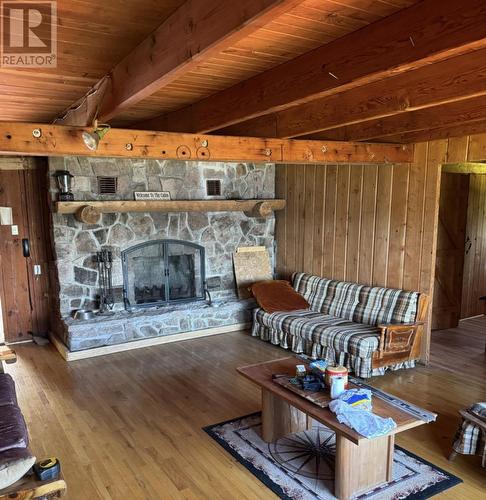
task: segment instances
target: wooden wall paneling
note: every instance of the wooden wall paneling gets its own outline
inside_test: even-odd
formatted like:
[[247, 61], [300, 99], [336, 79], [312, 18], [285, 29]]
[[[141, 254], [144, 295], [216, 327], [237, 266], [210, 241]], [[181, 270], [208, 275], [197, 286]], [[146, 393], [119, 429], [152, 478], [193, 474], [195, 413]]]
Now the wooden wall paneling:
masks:
[[379, 171], [377, 165], [365, 165], [363, 168], [363, 176], [362, 199], [360, 225], [359, 260], [358, 273], [358, 277], [357, 281], [361, 283], [373, 283], [373, 265], [375, 241], [374, 232], [375, 232], [377, 197], [378, 175]]
[[[287, 241], [286, 228], [287, 211], [288, 206], [287, 203], [283, 211], [275, 212], [275, 235], [276, 241]], [[287, 196], [287, 167], [284, 164], [275, 170], [275, 179], [276, 197], [278, 198]], [[287, 245], [280, 245], [276, 250], [276, 274], [279, 276], [285, 276], [286, 260], [286, 253]]]
[[286, 274], [289, 275], [298, 269], [296, 257], [298, 232], [297, 234], [297, 195], [298, 197], [297, 186], [298, 166], [294, 165], [287, 165], [287, 204], [286, 233], [287, 237], [286, 244], [287, 248], [285, 253], [286, 257]]
[[[296, 262], [299, 268], [302, 269], [304, 264], [304, 247], [305, 243], [304, 240], [305, 230], [306, 208], [307, 203], [306, 190], [306, 183], [305, 166], [296, 165], [296, 189], [297, 195], [296, 199], [297, 203], [295, 208], [296, 210], [296, 217], [295, 221], [296, 227]], [[312, 208], [308, 206], [307, 211], [309, 214]]]
[[345, 260], [345, 281], [357, 282], [358, 278], [360, 261], [359, 247], [361, 231], [361, 217], [362, 199], [363, 193], [362, 189], [363, 179], [363, 166], [358, 165], [350, 167], [347, 219], [346, 251]]
[[324, 226], [326, 202], [325, 194], [326, 192], [326, 175], [327, 167], [323, 165], [316, 166], [315, 179], [314, 224], [313, 249], [312, 274], [321, 275], [321, 269], [323, 256], [324, 234]]
[[476, 134], [469, 137], [468, 149], [467, 154], [467, 161], [473, 162], [476, 161], [482, 161], [486, 160], [486, 133], [482, 133], [480, 134]]
[[403, 276], [403, 288], [409, 290], [418, 290], [420, 287], [419, 273], [417, 271], [417, 262], [421, 263], [422, 253], [421, 255], [423, 235], [422, 216], [424, 209], [425, 197], [426, 175], [427, 143], [417, 144], [415, 151], [415, 160], [410, 166], [409, 191], [407, 205], [407, 222], [405, 246]]
[[335, 165], [326, 165], [326, 181], [325, 200], [324, 223], [323, 257], [321, 265], [321, 276], [330, 278], [333, 276], [335, 247], [335, 241], [336, 217], [337, 213], [336, 208], [337, 204], [338, 188], [337, 176], [339, 167]]
[[304, 234], [301, 244], [303, 248], [303, 264], [302, 268], [304, 272], [312, 273], [313, 267], [314, 232], [314, 225], [318, 222], [317, 218], [314, 222], [315, 216], [315, 206], [317, 193], [316, 184], [316, 165], [306, 165], [303, 167], [305, 178], [305, 187], [303, 199], [304, 203], [304, 218], [303, 222]]
[[374, 238], [375, 242], [375, 247], [373, 259], [372, 283], [381, 286], [386, 285], [389, 256], [390, 217], [392, 202], [392, 196], [391, 198], [394, 168], [385, 168], [378, 171], [377, 197]]
[[346, 274], [346, 263], [347, 245], [348, 223], [349, 195], [350, 177], [350, 165], [339, 165], [337, 172], [337, 188], [336, 209], [334, 239], [334, 252], [332, 277], [341, 280], [345, 280]]
[[[433, 290], [439, 190], [441, 166], [444, 162], [448, 144], [448, 140], [416, 145], [414, 164], [376, 165], [340, 165], [304, 166], [286, 165], [285, 192], [278, 187], [279, 196], [287, 199], [287, 210], [277, 215], [285, 219], [286, 239], [277, 238], [277, 246], [285, 256], [285, 275], [302, 270], [330, 278], [383, 286], [399, 287], [431, 294]], [[422, 356], [425, 361], [428, 356], [429, 330], [427, 326]]]
[[467, 162], [467, 154], [469, 146], [469, 136], [464, 136], [462, 137], [452, 137], [448, 139], [447, 153], [446, 158], [446, 163], [462, 163]]
[[390, 215], [389, 244], [388, 257], [389, 255], [386, 283], [387, 286], [399, 288], [403, 288], [403, 280], [407, 218], [408, 193], [409, 175], [409, 165], [393, 165], [392, 199]]
[[469, 176], [458, 174], [441, 172], [440, 200], [436, 258], [431, 329], [444, 329], [457, 327], [460, 317], [461, 309], [465, 240], [469, 185]]
[[[433, 296], [433, 283], [435, 271], [435, 261], [437, 241], [438, 214], [440, 189], [441, 167], [445, 160], [447, 149], [447, 140], [440, 140], [429, 143], [428, 148], [426, 166], [425, 200], [422, 218], [423, 237], [422, 242], [422, 255], [420, 269], [420, 291], [428, 294], [431, 299]], [[430, 334], [426, 334], [422, 346], [422, 359], [428, 363], [430, 352]], [[427, 322], [427, 332], [429, 332], [432, 318], [432, 307], [429, 307]]]

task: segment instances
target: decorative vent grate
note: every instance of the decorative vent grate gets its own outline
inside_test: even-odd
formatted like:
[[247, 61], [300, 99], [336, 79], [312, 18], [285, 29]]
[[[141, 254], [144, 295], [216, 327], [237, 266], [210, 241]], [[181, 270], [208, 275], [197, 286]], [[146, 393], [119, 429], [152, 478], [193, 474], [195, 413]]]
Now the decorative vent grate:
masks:
[[221, 196], [221, 180], [217, 179], [213, 180], [206, 180], [206, 192], [208, 196]]
[[116, 194], [117, 190], [118, 178], [116, 177], [106, 177], [102, 176], [104, 177], [98, 177], [98, 190], [99, 194]]

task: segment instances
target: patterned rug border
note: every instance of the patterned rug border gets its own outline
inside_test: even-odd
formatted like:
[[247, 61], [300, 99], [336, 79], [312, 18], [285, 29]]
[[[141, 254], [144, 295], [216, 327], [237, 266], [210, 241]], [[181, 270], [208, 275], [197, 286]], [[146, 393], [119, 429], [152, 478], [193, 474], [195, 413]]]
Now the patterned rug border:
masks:
[[[218, 423], [203, 427], [202, 430], [206, 433], [248, 470], [259, 480], [283, 500], [291, 500], [293, 499], [286, 495], [282, 488], [277, 484], [267, 475], [252, 465], [249, 461], [245, 459], [225, 441], [212, 430], [216, 427], [235, 422], [243, 419], [261, 415], [261, 410], [247, 415], [237, 417]], [[403, 500], [425, 500], [457, 485], [463, 483], [462, 479], [454, 475], [419, 456], [395, 444], [395, 447], [403, 452], [407, 455], [428, 465], [434, 468], [447, 477], [447, 479], [436, 485], [430, 486], [421, 492], [407, 496]]]

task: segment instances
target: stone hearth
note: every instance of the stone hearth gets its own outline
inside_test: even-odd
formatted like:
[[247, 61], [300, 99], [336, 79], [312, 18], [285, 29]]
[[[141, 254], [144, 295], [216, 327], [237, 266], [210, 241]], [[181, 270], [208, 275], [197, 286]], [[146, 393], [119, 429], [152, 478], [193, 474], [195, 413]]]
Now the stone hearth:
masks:
[[245, 324], [251, 322], [251, 309], [255, 307], [253, 299], [241, 300], [232, 300], [217, 300], [210, 305], [204, 302], [187, 303], [131, 312], [121, 311], [98, 316], [94, 319], [83, 321], [66, 318], [64, 334], [62, 339], [70, 351], [75, 351], [111, 345], [154, 337], [167, 336], [180, 333], [239, 324]]
[[[70, 350], [77, 350], [129, 341], [137, 339], [247, 322], [251, 303], [237, 301], [232, 256], [238, 246], [262, 245], [267, 248], [273, 262], [274, 216], [267, 219], [250, 218], [239, 212], [214, 212], [210, 213], [125, 213], [103, 214], [99, 223], [93, 226], [82, 224], [72, 215], [53, 214], [53, 228], [59, 286], [59, 309], [63, 325], [60, 335]], [[206, 199], [206, 179], [221, 179], [223, 199], [274, 198], [274, 164], [199, 163], [195, 162], [66, 157], [50, 159], [50, 173], [67, 168], [74, 176], [73, 193], [76, 200], [133, 200], [133, 191], [169, 191], [173, 200]], [[175, 239], [195, 243], [204, 247], [206, 256], [206, 282], [213, 299], [213, 306], [198, 302], [132, 313], [124, 311], [122, 292], [123, 276], [120, 256], [122, 251], [140, 243], [161, 239]], [[114, 253], [113, 282], [116, 300], [113, 317], [91, 320], [88, 324], [71, 319], [72, 312], [78, 308], [97, 309], [99, 289], [97, 264], [94, 258], [96, 252], [106, 248]], [[98, 176], [117, 177], [118, 189], [116, 195], [99, 195], [98, 190]], [[54, 200], [58, 192], [55, 182], [51, 175], [51, 192]]]

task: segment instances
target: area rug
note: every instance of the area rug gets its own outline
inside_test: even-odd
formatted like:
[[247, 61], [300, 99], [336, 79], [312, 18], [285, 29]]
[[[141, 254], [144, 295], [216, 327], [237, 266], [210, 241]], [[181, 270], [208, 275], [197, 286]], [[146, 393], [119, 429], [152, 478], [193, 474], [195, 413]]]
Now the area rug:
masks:
[[[317, 423], [311, 430], [289, 435], [271, 444], [266, 443], [260, 438], [261, 412], [206, 427], [205, 431], [269, 488], [282, 499], [303, 500], [313, 499], [324, 500], [334, 499], [334, 478], [335, 434], [329, 429]], [[393, 480], [354, 498], [371, 500], [400, 499], [415, 500], [429, 498], [463, 481], [456, 477], [402, 448], [395, 446]]]

